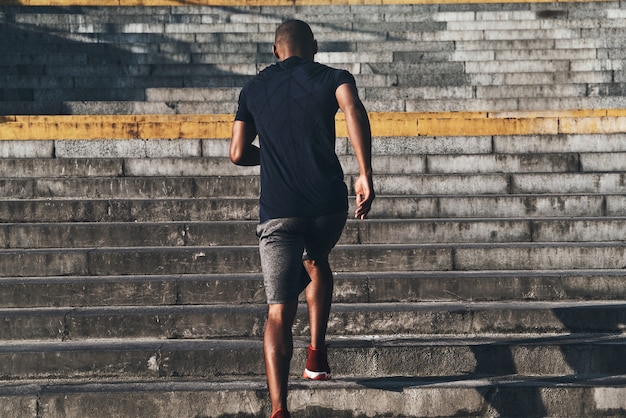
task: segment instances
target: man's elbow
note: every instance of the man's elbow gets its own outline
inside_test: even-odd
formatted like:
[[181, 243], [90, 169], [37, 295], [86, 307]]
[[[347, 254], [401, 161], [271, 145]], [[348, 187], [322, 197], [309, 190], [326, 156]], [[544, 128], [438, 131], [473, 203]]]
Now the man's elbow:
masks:
[[236, 165], [242, 165], [244, 159], [244, 155], [242, 151], [238, 149], [235, 149], [231, 148], [229, 152], [229, 157], [231, 162]]
[[260, 157], [259, 148], [251, 144], [247, 146], [231, 146], [229, 153], [229, 157], [232, 163], [242, 166], [254, 166], [260, 164]]

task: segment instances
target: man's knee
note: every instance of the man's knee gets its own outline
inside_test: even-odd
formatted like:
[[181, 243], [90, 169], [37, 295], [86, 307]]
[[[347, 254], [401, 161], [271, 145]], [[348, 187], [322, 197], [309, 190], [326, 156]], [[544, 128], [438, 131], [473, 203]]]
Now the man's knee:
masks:
[[310, 259], [304, 260], [304, 265], [307, 272], [310, 278], [314, 281], [318, 280], [327, 281], [333, 281], [332, 271], [327, 257], [322, 259]]
[[268, 304], [268, 322], [276, 324], [284, 324], [289, 326], [293, 323], [297, 309], [298, 300], [295, 299], [286, 303]]
[[328, 258], [320, 258], [318, 259], [305, 259], [304, 262], [306, 268], [313, 268], [317, 269], [329, 267], [329, 263]]

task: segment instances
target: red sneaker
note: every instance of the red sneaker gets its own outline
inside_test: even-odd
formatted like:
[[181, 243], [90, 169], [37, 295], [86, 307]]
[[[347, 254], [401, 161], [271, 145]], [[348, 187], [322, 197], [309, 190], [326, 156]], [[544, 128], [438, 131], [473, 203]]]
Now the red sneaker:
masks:
[[327, 353], [326, 349], [321, 350], [315, 349], [309, 345], [306, 366], [303, 375], [305, 379], [325, 381], [331, 379], [331, 374], [327, 359]]
[[285, 410], [281, 408], [282, 409], [277, 410], [274, 414], [272, 414], [271, 418], [291, 418], [291, 416], [288, 411]]

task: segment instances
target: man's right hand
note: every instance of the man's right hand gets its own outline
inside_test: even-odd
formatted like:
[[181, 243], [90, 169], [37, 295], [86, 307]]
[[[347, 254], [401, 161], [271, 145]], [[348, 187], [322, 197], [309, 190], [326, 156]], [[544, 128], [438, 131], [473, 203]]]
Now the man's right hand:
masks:
[[360, 175], [355, 182], [354, 186], [356, 195], [356, 202], [357, 208], [355, 212], [355, 218], [360, 219], [364, 219], [370, 211], [375, 195], [373, 187], [372, 175]]

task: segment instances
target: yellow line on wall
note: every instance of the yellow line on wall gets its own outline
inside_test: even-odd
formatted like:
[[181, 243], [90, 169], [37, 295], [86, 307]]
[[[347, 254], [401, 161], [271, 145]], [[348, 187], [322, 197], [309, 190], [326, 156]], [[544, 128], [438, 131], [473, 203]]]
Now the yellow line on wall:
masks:
[[[626, 133], [626, 109], [593, 109], [589, 110], [518, 112], [377, 112], [369, 113], [373, 136], [462, 136], [588, 134]], [[0, 116], [0, 140], [88, 140], [107, 139], [118, 140], [141, 139], [221, 139], [230, 137], [233, 115], [229, 114], [209, 115], [62, 115], [56, 116], [38, 115], [16, 116]], [[343, 114], [339, 113], [336, 118], [337, 136], [347, 137]]]

